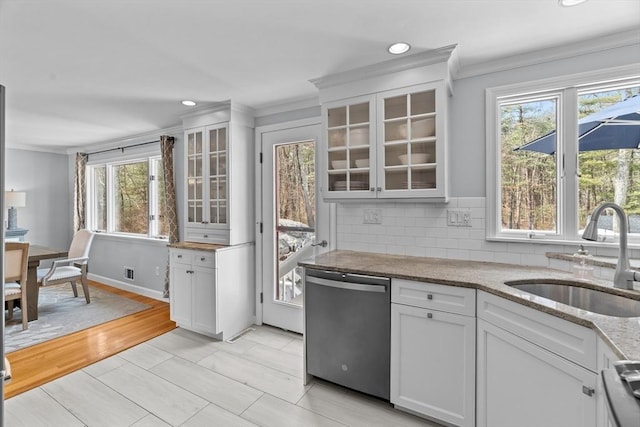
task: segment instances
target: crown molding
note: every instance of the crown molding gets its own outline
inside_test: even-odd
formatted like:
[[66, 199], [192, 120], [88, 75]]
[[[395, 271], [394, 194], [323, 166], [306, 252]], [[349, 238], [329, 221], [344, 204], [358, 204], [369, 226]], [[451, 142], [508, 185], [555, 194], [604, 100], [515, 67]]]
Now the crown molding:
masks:
[[462, 79], [540, 64], [613, 49], [629, 46], [640, 45], [640, 30], [631, 30], [604, 36], [580, 41], [575, 43], [542, 49], [467, 66], [463, 66], [459, 69], [453, 75], [454, 80]]
[[449, 61], [457, 44], [451, 45], [407, 56], [392, 59], [382, 62], [353, 69], [309, 80], [319, 89], [323, 89], [340, 85], [356, 81], [361, 81], [367, 79], [394, 73]]

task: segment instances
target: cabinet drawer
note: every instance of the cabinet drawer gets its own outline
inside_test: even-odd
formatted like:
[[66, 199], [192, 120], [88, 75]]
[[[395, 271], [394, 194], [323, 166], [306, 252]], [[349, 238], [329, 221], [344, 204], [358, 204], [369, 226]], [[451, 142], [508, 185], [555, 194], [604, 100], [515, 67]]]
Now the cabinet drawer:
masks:
[[476, 292], [475, 289], [465, 288], [422, 282], [411, 281], [402, 279], [392, 279], [391, 297], [392, 302], [412, 306], [432, 309], [446, 312], [471, 316], [475, 316], [475, 309], [476, 305], [475, 296]]
[[594, 331], [590, 329], [560, 318], [479, 290], [477, 298], [478, 302], [478, 317], [511, 332], [594, 372], [597, 370], [596, 335]]
[[185, 228], [185, 241], [194, 242], [204, 243], [221, 244], [228, 244], [230, 235], [229, 229], [213, 229]]
[[215, 268], [215, 252], [201, 252], [193, 252], [193, 265], [196, 266], [211, 268]]
[[170, 249], [170, 261], [173, 263], [188, 264], [192, 264], [192, 253], [193, 251], [177, 249]]

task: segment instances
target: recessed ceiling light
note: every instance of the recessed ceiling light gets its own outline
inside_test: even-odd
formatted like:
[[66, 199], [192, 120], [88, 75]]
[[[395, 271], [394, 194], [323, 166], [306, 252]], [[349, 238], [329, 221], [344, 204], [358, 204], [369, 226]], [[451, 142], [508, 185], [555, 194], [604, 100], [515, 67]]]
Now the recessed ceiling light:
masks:
[[568, 7], [575, 6], [582, 3], [586, 1], [587, 0], [558, 0], [559, 5], [564, 7]]
[[195, 106], [196, 104], [196, 102], [188, 100], [184, 100], [183, 102], [182, 100], [182, 104], [186, 106]]
[[405, 53], [410, 50], [411, 46], [407, 43], [403, 42], [397, 42], [399, 43], [395, 43], [388, 47], [388, 52], [395, 55], [401, 54]]

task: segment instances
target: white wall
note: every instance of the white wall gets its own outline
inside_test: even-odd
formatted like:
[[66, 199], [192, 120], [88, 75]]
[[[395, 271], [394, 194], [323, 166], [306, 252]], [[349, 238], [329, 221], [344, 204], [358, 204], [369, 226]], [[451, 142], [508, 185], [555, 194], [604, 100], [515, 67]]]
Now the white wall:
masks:
[[[68, 164], [67, 155], [7, 148], [5, 154], [6, 176], [5, 189], [26, 192], [26, 207], [18, 208], [18, 227], [29, 229], [25, 239], [31, 243], [60, 248], [68, 248], [72, 237], [71, 223], [69, 219], [73, 214], [73, 201], [72, 194], [68, 190]], [[6, 221], [7, 212], [3, 212], [3, 217]]]

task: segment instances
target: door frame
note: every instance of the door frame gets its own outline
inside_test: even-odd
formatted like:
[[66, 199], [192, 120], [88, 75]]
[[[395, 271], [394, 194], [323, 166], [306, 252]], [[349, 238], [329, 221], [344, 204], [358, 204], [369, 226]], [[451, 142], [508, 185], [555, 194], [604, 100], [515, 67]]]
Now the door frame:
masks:
[[[278, 131], [284, 131], [296, 128], [316, 125], [322, 126], [321, 116], [284, 122], [274, 124], [255, 127], [255, 146], [256, 150], [255, 163], [255, 252], [255, 323], [261, 326], [263, 322], [263, 306], [260, 298], [264, 283], [264, 240], [260, 228], [263, 221], [263, 210], [264, 194], [261, 156], [263, 140], [263, 134]], [[336, 249], [336, 239], [337, 235], [336, 224], [336, 204], [330, 204], [328, 222], [329, 226], [328, 235], [328, 244], [327, 248], [317, 247], [319, 253]], [[324, 170], [321, 163], [324, 156], [319, 154], [323, 145], [321, 140], [317, 140], [315, 157], [316, 171]], [[321, 190], [322, 180], [316, 176], [316, 204], [324, 203]], [[322, 221], [319, 215], [316, 220], [316, 225]], [[321, 210], [316, 208], [318, 216]]]

